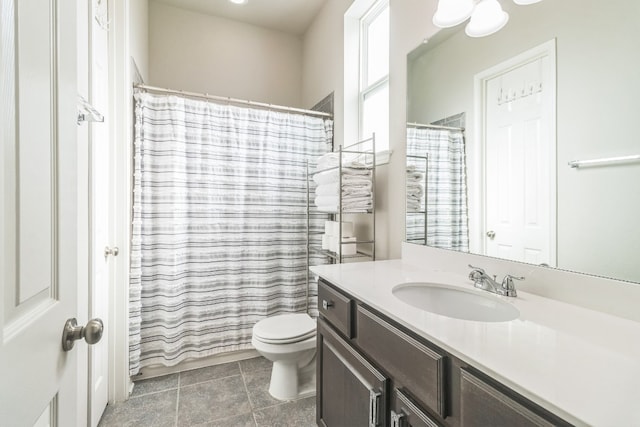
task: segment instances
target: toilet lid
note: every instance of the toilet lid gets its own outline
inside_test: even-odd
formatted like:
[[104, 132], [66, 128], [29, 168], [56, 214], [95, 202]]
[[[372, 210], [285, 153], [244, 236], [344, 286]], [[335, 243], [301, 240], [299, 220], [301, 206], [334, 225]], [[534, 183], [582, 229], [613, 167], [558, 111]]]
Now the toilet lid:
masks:
[[282, 344], [303, 341], [316, 335], [316, 323], [307, 313], [295, 313], [293, 314], [286, 314], [269, 317], [260, 321], [254, 325], [253, 330], [254, 337], [265, 343], [278, 343]]

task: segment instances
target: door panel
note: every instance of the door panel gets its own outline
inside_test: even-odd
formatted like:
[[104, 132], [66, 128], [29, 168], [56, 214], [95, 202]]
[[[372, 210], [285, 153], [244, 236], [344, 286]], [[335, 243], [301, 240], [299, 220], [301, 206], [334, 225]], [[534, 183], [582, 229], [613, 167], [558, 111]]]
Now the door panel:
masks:
[[554, 141], [550, 131], [549, 104], [553, 102], [552, 94], [545, 78], [548, 74], [549, 60], [545, 57], [513, 68], [488, 80], [485, 110], [486, 114], [486, 182], [485, 195], [486, 217], [485, 232], [493, 232], [489, 238], [485, 233], [486, 254], [512, 260], [555, 265], [555, 227], [551, 201], [555, 194], [552, 181], [553, 157], [549, 155], [553, 151]]
[[0, 85], [0, 126], [2, 148], [0, 152], [2, 196], [0, 202], [2, 249], [0, 264], [2, 274], [0, 326], [0, 418], [5, 425], [33, 425], [48, 412], [56, 416], [51, 420], [53, 425], [75, 425], [75, 380], [76, 358], [74, 353], [63, 353], [61, 343], [62, 329], [67, 318], [75, 316], [77, 274], [76, 263], [76, 222], [77, 192], [76, 163], [75, 2], [34, 0], [5, 0], [0, 3], [0, 60], [3, 69]]
[[319, 425], [330, 427], [355, 427], [362, 426], [374, 427], [387, 425], [386, 403], [387, 399], [388, 379], [377, 369], [367, 361], [329, 326], [324, 320], [318, 319], [318, 360], [317, 391], [318, 395], [317, 420]]

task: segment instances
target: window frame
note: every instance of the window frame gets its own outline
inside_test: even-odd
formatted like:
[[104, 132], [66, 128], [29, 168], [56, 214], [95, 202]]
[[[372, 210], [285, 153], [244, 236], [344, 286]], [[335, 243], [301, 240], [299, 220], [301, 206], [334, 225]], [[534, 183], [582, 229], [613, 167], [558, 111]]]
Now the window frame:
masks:
[[[366, 97], [382, 89], [386, 86], [389, 94], [389, 69], [386, 70], [386, 74], [368, 85], [368, 38], [370, 25], [386, 10], [390, 10], [389, 0], [376, 0], [370, 8], [363, 15], [360, 19], [359, 26], [359, 51], [360, 53], [358, 75], [358, 133], [360, 140], [370, 137], [367, 135], [363, 135], [364, 119], [364, 102]], [[386, 135], [387, 145], [384, 149], [380, 150], [376, 143], [376, 154], [383, 153], [389, 153], [389, 135]], [[389, 122], [388, 116], [386, 121]]]

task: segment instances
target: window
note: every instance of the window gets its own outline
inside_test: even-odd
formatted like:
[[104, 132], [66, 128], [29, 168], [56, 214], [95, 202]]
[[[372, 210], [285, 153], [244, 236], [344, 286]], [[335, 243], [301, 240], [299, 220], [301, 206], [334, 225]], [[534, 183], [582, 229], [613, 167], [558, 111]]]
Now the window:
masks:
[[387, 0], [382, 0], [374, 3], [360, 20], [360, 45], [359, 88], [359, 137], [363, 139], [368, 138], [374, 131], [376, 136], [376, 152], [388, 151], [389, 145], [389, 5]]

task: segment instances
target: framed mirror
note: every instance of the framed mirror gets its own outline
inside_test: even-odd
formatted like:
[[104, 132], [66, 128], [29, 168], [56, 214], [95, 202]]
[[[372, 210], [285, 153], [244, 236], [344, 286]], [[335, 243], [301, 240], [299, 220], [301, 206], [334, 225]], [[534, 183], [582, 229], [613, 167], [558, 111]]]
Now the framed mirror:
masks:
[[640, 3], [635, 0], [614, 0], [606, 2], [585, 2], [580, 0], [546, 1], [519, 7], [510, 0], [500, 2], [511, 19], [501, 31], [485, 38], [470, 38], [464, 34], [464, 25], [441, 31], [408, 55], [407, 132], [407, 181], [406, 238], [407, 242], [531, 263], [640, 283], [640, 138], [634, 124], [640, 116]]

